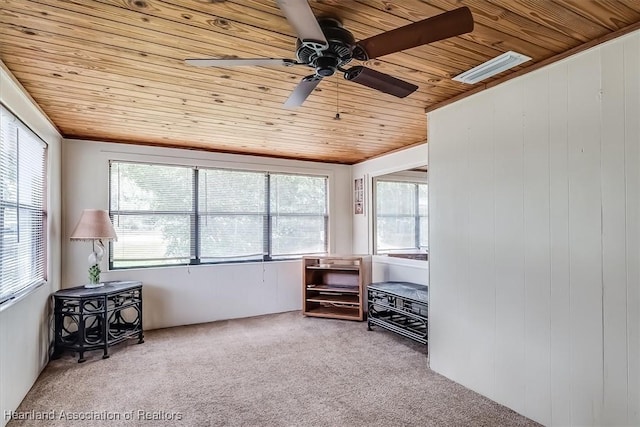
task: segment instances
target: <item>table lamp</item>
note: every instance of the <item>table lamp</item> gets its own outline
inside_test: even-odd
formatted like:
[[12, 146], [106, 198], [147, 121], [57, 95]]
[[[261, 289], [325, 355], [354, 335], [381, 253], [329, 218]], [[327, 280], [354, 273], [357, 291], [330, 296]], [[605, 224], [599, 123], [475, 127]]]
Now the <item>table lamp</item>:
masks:
[[117, 236], [109, 217], [108, 212], [104, 210], [92, 209], [84, 209], [79, 221], [70, 237], [71, 240], [92, 241], [92, 251], [88, 258], [89, 268], [89, 283], [85, 285], [85, 288], [96, 288], [104, 285], [104, 283], [100, 283], [100, 263], [104, 255], [105, 251], [103, 240], [117, 240]]

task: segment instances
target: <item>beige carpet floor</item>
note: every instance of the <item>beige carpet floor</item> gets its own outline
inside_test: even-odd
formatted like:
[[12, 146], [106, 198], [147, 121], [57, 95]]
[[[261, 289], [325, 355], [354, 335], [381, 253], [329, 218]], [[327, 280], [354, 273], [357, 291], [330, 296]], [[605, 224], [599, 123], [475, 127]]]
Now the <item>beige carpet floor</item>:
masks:
[[73, 354], [67, 354], [47, 366], [15, 414], [28, 420], [13, 419], [7, 426], [91, 426], [95, 425], [158, 426], [528, 426], [536, 423], [427, 369], [427, 352], [424, 346], [382, 330], [367, 331], [366, 323], [303, 317], [300, 312], [286, 313], [145, 332], [145, 343], [139, 345], [132, 341], [113, 347], [110, 359], [101, 359], [101, 351], [89, 352], [85, 363], [78, 364]]

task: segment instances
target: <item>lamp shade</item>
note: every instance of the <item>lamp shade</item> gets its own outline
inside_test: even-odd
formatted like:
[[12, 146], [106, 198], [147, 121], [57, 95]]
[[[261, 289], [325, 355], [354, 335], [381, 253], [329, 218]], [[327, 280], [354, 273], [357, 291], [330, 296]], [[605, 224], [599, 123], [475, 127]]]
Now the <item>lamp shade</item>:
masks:
[[71, 240], [95, 240], [99, 239], [110, 240], [117, 240], [117, 236], [109, 217], [108, 212], [104, 210], [92, 209], [84, 209], [79, 221], [70, 237]]

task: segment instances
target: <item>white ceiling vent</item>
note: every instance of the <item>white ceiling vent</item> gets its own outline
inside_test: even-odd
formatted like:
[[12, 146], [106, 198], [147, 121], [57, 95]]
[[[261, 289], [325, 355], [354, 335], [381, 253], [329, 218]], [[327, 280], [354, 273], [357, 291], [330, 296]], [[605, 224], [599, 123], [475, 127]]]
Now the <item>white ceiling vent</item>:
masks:
[[456, 76], [451, 80], [462, 82], [462, 83], [473, 84], [493, 76], [530, 60], [531, 58], [522, 54], [513, 51], [509, 51], [492, 59]]

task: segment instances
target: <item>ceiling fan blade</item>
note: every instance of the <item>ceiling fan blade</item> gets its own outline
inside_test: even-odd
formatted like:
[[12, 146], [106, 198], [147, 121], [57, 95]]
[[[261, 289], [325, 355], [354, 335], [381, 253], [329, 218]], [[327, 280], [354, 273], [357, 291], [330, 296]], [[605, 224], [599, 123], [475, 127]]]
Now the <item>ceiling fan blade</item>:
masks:
[[375, 58], [452, 37], [471, 32], [474, 26], [473, 17], [468, 7], [462, 7], [457, 9], [440, 14], [363, 40], [358, 43], [358, 47], [366, 52], [366, 58], [356, 58], [362, 60]]
[[407, 96], [417, 90], [418, 86], [372, 69], [360, 66], [349, 68], [344, 76], [347, 80], [358, 83], [373, 89], [402, 98]]
[[263, 58], [239, 58], [227, 59], [224, 58], [220, 59], [186, 59], [185, 63], [189, 65], [204, 67], [222, 67], [245, 66], [290, 66], [298, 64], [294, 61], [289, 59]]
[[309, 75], [311, 76], [304, 77], [297, 86], [284, 104], [284, 108], [295, 108], [301, 106], [307, 98], [319, 83], [323, 79], [316, 75]]
[[307, 0], [277, 0], [278, 5], [291, 25], [295, 30], [300, 40], [305, 41], [312, 41], [317, 42], [325, 46], [328, 45], [326, 38], [320, 27], [314, 14], [309, 5]]

